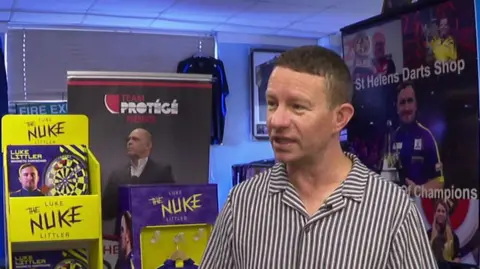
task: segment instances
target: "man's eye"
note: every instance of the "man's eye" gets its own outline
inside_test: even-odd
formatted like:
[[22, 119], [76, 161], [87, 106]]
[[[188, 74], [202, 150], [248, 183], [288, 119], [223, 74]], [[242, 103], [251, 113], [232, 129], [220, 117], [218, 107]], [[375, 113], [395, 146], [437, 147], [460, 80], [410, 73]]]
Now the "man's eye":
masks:
[[293, 107], [293, 109], [297, 110], [301, 110], [305, 109], [305, 107], [301, 105], [295, 104], [291, 107]]

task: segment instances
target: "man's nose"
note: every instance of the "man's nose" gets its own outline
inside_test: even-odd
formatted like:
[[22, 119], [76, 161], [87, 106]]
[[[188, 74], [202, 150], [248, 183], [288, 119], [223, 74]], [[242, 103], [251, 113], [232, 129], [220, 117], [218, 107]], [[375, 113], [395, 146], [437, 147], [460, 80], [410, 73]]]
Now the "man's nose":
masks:
[[275, 111], [270, 113], [270, 120], [269, 118], [271, 128], [285, 128], [289, 126], [290, 122], [290, 116], [288, 110], [282, 107], [278, 107]]

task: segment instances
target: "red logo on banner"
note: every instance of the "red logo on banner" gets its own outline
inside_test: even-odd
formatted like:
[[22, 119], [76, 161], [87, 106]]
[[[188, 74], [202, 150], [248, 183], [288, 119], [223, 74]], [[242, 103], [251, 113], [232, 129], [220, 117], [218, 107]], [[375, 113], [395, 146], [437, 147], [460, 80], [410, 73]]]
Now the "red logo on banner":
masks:
[[[450, 223], [453, 229], [456, 229], [462, 225], [466, 219], [470, 205], [470, 200], [464, 199], [460, 199], [456, 200], [452, 200], [449, 204], [450, 208]], [[421, 202], [423, 210], [425, 214], [426, 219], [428, 220], [429, 224], [432, 224], [435, 213], [435, 199], [422, 198]]]
[[104, 100], [105, 106], [110, 113], [114, 114], [118, 114], [120, 111], [120, 95], [112, 94], [106, 94], [104, 98]]
[[106, 94], [104, 97], [104, 103], [107, 110], [112, 114], [121, 114], [126, 115], [127, 122], [134, 123], [156, 123], [156, 117], [160, 115], [178, 115], [178, 103], [176, 99], [165, 102], [162, 100], [158, 99], [150, 101], [146, 100], [145, 95], [129, 94]]

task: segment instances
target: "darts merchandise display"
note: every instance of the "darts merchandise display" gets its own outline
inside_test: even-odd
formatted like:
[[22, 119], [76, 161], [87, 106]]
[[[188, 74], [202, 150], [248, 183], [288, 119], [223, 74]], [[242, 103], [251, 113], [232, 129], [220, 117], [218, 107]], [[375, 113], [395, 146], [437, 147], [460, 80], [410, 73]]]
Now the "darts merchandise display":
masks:
[[89, 194], [89, 184], [87, 147], [83, 145], [29, 145], [27, 146], [7, 146], [7, 156], [9, 176], [9, 183], [10, 197], [54, 196], [65, 196], [84, 195]]
[[18, 252], [14, 254], [13, 261], [13, 269], [28, 269], [32, 268], [53, 269], [88, 269], [88, 265], [87, 252], [85, 249], [81, 249], [77, 250], [70, 250], [64, 251], [60, 250], [56, 251], [47, 251], [25, 252]]
[[15, 269], [39, 268], [46, 269], [104, 269], [103, 258], [100, 164], [89, 148], [89, 119], [83, 115], [7, 115], [2, 118], [2, 130], [13, 130], [9, 132], [1, 132], [4, 173], [4, 189], [5, 217], [7, 241], [8, 268]]
[[198, 268], [209, 237], [218, 213], [217, 185], [212, 184], [204, 185], [148, 185], [122, 186], [119, 190], [119, 198], [120, 210], [117, 220], [120, 233], [119, 248], [119, 254], [115, 268], [124, 269], [142, 268], [147, 269], [159, 269], [182, 268], [193, 269]]

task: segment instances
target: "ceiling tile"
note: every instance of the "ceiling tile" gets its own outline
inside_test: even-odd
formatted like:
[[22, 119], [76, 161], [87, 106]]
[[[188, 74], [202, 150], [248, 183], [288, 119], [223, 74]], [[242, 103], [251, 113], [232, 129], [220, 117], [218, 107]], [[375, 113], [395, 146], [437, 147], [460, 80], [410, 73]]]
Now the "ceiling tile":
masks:
[[82, 20], [84, 15], [71, 14], [51, 13], [46, 13], [12, 12], [11, 22], [18, 23], [44, 24], [49, 25], [63, 25], [80, 24]]
[[310, 17], [302, 21], [306, 25], [310, 24], [312, 26], [306, 26], [309, 27], [319, 25], [319, 27], [326, 27], [330, 26], [338, 28], [337, 30], [347, 25], [352, 24], [365, 19], [371, 17], [372, 12], [361, 12], [353, 10], [339, 9], [341, 8], [330, 8], [315, 16]]
[[76, 12], [84, 12], [90, 7], [94, 0], [43, 0], [39, 1], [31, 0], [15, 0], [13, 7], [14, 11], [18, 11], [22, 12], [31, 11], [33, 12], [38, 11], [44, 11], [63, 12], [67, 13]]
[[319, 22], [314, 23], [306, 22], [300, 22], [289, 25], [285, 30], [302, 31], [316, 32], [325, 33], [330, 33], [337, 32], [342, 27], [337, 24], [328, 23], [328, 21], [327, 21], [323, 23]]
[[89, 10], [89, 14], [102, 15], [112, 15], [125, 16], [138, 17], [153, 18], [157, 17], [160, 13], [172, 5], [176, 0], [160, 0], [162, 1], [154, 0], [97, 0], [93, 6]]
[[221, 16], [212, 16], [208, 14], [162, 14], [162, 15], [157, 18], [160, 19], [164, 19], [168, 21], [172, 21], [178, 20], [192, 22], [206, 22], [221, 23], [225, 22], [226, 18], [228, 18], [229, 17]]
[[276, 29], [280, 29], [284, 28], [288, 26], [293, 23], [291, 21], [281, 20], [269, 20], [262, 19], [242, 18], [237, 18], [235, 19], [229, 19], [227, 23], [231, 25], [245, 26], [254, 27], [264, 27]]
[[146, 28], [152, 23], [152, 19], [133, 18], [125, 17], [106, 16], [86, 15], [82, 23], [85, 25], [104, 26], [126, 27], [131, 28]]
[[275, 4], [283, 4], [299, 6], [310, 7], [317, 7], [322, 8], [334, 5], [341, 1], [337, 0], [264, 0], [261, 2], [269, 2]]
[[11, 9], [13, 6], [14, 0], [4, 0], [0, 1], [0, 9]]
[[161, 14], [163, 16], [168, 17], [181, 16], [179, 17], [187, 16], [190, 14], [200, 14], [211, 17], [217, 17], [221, 20], [225, 20], [230, 17], [252, 6], [254, 3], [249, 1], [233, 0], [178, 0], [174, 5]]
[[216, 30], [214, 31], [229, 32], [238, 33], [259, 34], [272, 35], [279, 29], [262, 27], [244, 26], [226, 24], [223, 24], [214, 29]]
[[150, 26], [150, 27], [160, 29], [170, 30], [193, 31], [211, 32], [219, 24], [213, 23], [208, 23], [190, 22], [176, 21], [172, 21], [157, 19]]
[[11, 12], [9, 11], [0, 11], [0, 22], [3, 21], [7, 22], [8, 21], [10, 20]]
[[306, 38], [313, 38], [317, 39], [322, 37], [328, 35], [327, 33], [316, 32], [304, 31], [290, 30], [284, 29], [286, 30], [281, 30], [275, 33], [276, 35], [285, 36], [299, 37]]
[[300, 20], [306, 17], [315, 15], [326, 8], [315, 8], [298, 5], [291, 5], [275, 3], [262, 2], [258, 2], [257, 4], [245, 11], [233, 17], [228, 21], [235, 24], [237, 20], [242, 20], [247, 19], [255, 21], [255, 20], [272, 21], [281, 21], [288, 22]]
[[344, 9], [352, 11], [368, 12], [367, 13], [371, 14], [370, 16], [380, 15], [383, 3], [383, 0], [368, 0], [356, 1], [350, 0], [348, 1], [343, 1], [336, 4], [337, 7], [343, 10]]

